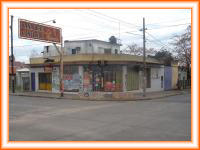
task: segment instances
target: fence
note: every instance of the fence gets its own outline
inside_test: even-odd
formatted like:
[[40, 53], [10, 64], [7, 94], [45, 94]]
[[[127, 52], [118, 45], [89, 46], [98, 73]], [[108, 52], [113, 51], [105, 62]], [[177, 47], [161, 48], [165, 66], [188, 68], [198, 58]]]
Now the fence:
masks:
[[190, 79], [188, 80], [178, 80], [177, 87], [178, 85], [178, 89], [186, 89], [191, 87], [191, 80]]

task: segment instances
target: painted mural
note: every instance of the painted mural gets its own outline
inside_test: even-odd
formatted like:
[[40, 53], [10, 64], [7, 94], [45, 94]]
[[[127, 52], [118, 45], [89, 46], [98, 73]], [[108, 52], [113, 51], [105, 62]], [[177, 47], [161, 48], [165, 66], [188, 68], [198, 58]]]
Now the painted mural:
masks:
[[64, 77], [64, 91], [69, 91], [78, 92], [80, 87], [80, 75], [77, 73], [73, 74], [65, 74]]
[[85, 70], [87, 71], [84, 71], [83, 80], [83, 88], [85, 93], [93, 92], [92, 91], [92, 75], [89, 70]]
[[60, 84], [59, 75], [59, 71], [58, 67], [54, 67], [53, 69], [52, 76], [52, 91], [57, 92], [60, 90]]
[[78, 69], [78, 66], [76, 65], [71, 65], [73, 66], [68, 65], [64, 65], [64, 73], [63, 77], [64, 83], [63, 81], [64, 85], [64, 91], [69, 92], [79, 92], [80, 84], [80, 77]]

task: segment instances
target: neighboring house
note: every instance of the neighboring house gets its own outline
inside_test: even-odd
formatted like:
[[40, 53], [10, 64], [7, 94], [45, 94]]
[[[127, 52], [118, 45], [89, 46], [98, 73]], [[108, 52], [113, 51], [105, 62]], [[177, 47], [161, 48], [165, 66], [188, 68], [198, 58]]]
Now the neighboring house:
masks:
[[23, 69], [18, 69], [16, 72], [16, 81], [17, 87], [19, 87], [21, 91], [29, 91], [30, 89], [30, 69], [28, 68], [21, 68]]
[[[16, 61], [15, 62], [15, 57], [12, 57], [14, 58], [13, 67], [13, 72], [15, 85], [16, 87], [16, 81], [17, 83], [16, 78], [16, 76], [17, 70], [21, 69], [25, 67], [27, 67], [27, 66], [24, 62]], [[9, 57], [9, 87], [11, 90], [12, 86], [12, 58], [10, 55]]]
[[187, 80], [187, 71], [186, 67], [182, 66], [179, 66], [178, 69], [178, 79], [181, 80]]

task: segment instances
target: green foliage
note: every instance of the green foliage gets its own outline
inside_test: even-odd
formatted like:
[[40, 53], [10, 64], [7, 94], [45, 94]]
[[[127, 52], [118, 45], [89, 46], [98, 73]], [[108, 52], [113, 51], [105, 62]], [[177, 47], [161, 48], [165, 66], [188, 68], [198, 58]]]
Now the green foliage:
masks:
[[171, 53], [165, 49], [161, 49], [161, 51], [156, 52], [155, 56], [153, 57], [164, 62], [165, 65], [170, 66], [172, 61], [174, 60], [174, 59]]
[[184, 34], [174, 36], [172, 44], [174, 47], [174, 51], [173, 51], [181, 64], [188, 67], [188, 69], [191, 63], [191, 26], [188, 26]]

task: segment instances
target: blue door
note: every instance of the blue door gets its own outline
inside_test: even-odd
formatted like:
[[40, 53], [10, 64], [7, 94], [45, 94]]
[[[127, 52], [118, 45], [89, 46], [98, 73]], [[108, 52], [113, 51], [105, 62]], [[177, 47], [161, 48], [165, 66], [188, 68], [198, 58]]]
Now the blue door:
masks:
[[172, 68], [167, 66], [165, 66], [164, 73], [164, 90], [168, 90], [172, 89]]
[[31, 87], [32, 91], [35, 91], [35, 73], [31, 73]]

